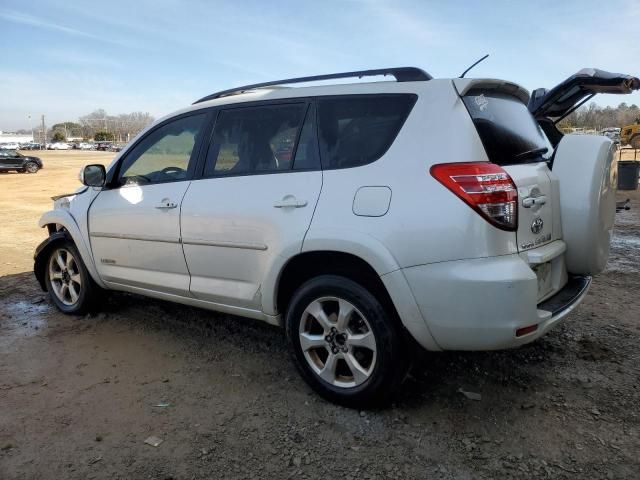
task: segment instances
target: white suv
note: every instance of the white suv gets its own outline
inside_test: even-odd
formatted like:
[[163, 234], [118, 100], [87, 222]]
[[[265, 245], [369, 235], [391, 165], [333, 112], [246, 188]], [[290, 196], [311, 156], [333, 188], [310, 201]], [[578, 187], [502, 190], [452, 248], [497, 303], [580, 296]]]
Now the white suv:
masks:
[[[123, 150], [106, 170], [100, 164], [84, 167], [80, 179], [89, 188], [55, 199], [55, 208], [39, 220], [51, 234], [37, 249], [34, 269], [39, 282], [62, 312], [81, 313], [93, 306], [101, 289], [125, 291], [284, 325], [294, 358], [305, 380], [323, 397], [352, 407], [386, 401], [407, 372], [413, 342], [430, 351], [503, 349], [531, 342], [548, 331], [583, 299], [592, 276], [606, 265], [615, 205], [615, 173], [611, 141], [603, 136], [562, 136], [552, 122], [593, 92], [627, 93], [640, 86], [638, 78], [585, 69], [551, 91], [535, 90], [533, 97], [514, 83], [489, 79], [435, 79], [417, 68], [398, 68], [293, 79], [248, 86], [213, 94], [155, 123]], [[372, 75], [392, 75], [396, 81], [284, 88], [288, 84]]]

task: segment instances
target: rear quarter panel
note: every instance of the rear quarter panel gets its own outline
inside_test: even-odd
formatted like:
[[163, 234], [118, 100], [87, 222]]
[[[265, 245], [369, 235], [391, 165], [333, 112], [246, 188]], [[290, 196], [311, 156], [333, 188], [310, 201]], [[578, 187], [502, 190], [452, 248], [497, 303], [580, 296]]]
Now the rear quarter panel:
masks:
[[[375, 244], [382, 245], [396, 261], [385, 263], [384, 272], [374, 266], [380, 275], [393, 269], [444, 261], [502, 255], [517, 252], [515, 233], [497, 229], [489, 224], [474, 211], [432, 177], [429, 172], [431, 166], [438, 163], [480, 161], [487, 161], [486, 154], [469, 115], [454, 88], [450, 79], [406, 84], [407, 92], [418, 94], [418, 100], [392, 146], [378, 161], [359, 167], [324, 171], [322, 193], [302, 250], [323, 248], [341, 250], [326, 233], [339, 229], [345, 239], [366, 235], [373, 237]], [[376, 217], [356, 216], [352, 208], [354, 196], [362, 186], [387, 186], [392, 191], [389, 209], [385, 215]]]

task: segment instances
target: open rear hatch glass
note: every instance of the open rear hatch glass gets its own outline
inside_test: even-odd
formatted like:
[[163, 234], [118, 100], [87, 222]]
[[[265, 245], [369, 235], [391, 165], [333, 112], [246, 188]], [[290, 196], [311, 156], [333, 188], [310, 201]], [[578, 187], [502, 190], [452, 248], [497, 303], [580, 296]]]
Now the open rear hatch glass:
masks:
[[562, 118], [596, 94], [600, 93], [615, 94], [628, 94], [635, 90], [640, 89], [640, 80], [630, 75], [609, 72], [592, 68], [584, 68], [550, 90], [542, 88], [534, 90], [528, 104], [528, 109], [536, 119], [553, 118]]

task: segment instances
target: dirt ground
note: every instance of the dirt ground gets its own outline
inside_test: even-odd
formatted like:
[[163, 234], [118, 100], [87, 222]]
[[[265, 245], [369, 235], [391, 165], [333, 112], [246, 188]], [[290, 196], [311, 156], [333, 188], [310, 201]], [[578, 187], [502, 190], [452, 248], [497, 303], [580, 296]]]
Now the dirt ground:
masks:
[[[424, 354], [399, 392], [395, 403], [386, 410], [357, 412], [321, 401], [301, 380], [289, 358], [282, 332], [265, 324], [125, 294], [111, 294], [101, 314], [76, 318], [59, 314], [39, 288], [31, 272], [33, 249], [46, 234], [35, 225], [41, 212], [50, 207], [49, 195], [75, 190], [80, 165], [97, 161], [108, 163], [112, 154], [73, 152], [44, 152], [45, 169], [35, 175], [0, 174], [0, 479], [120, 478], [125, 479], [284, 478], [557, 479], [638, 479], [640, 465], [640, 192], [620, 192], [618, 197], [632, 199], [632, 210], [619, 213], [608, 271], [597, 277], [584, 303], [550, 334], [529, 346], [504, 352]], [[164, 440], [157, 448], [143, 443], [151, 435]], [[481, 400], [467, 399], [459, 389], [481, 394]]]

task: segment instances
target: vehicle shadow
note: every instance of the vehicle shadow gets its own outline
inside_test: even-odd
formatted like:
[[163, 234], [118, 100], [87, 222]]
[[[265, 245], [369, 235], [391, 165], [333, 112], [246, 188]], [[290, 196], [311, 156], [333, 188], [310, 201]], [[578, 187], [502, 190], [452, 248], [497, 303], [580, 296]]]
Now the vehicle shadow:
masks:
[[541, 389], [550, 382], [549, 376], [551, 371], [561, 363], [562, 351], [555, 345], [554, 332], [550, 332], [548, 338], [542, 338], [531, 344], [508, 350], [481, 352], [450, 351], [446, 352], [422, 352], [414, 362], [410, 373], [396, 396], [397, 402], [408, 408], [417, 408], [427, 403], [446, 403], [450, 406], [453, 399], [459, 406], [477, 401], [491, 402], [497, 406], [508, 397], [515, 398], [527, 392]]
[[[540, 386], [550, 380], [544, 377], [560, 362], [563, 354], [557, 332], [551, 332], [549, 336], [517, 349], [491, 352], [415, 352], [411, 371], [395, 396], [395, 404], [409, 410], [423, 407], [427, 404], [457, 405], [462, 407], [475, 399], [490, 400], [499, 404], [503, 396], [513, 397]], [[267, 353], [276, 355], [284, 370], [289, 370], [293, 373], [286, 340], [282, 330], [262, 322], [125, 293], [109, 292], [98, 310], [93, 314], [75, 318], [84, 321], [109, 321], [171, 333], [179, 341], [197, 342], [202, 349], [208, 349], [213, 336], [217, 342], [224, 342], [247, 353]], [[46, 292], [42, 292], [31, 272], [0, 276], [0, 315], [0, 319], [10, 315], [14, 324], [26, 321], [46, 325], [48, 319], [67, 319], [51, 303]], [[470, 399], [462, 391], [470, 393]], [[305, 388], [300, 379], [300, 388]]]

